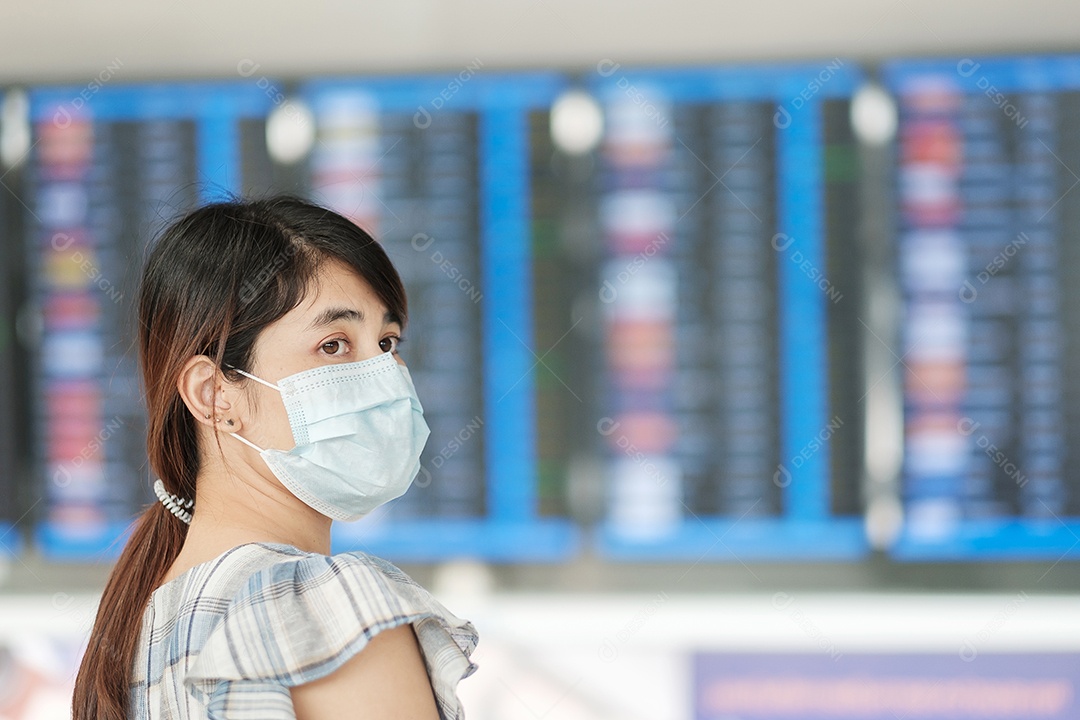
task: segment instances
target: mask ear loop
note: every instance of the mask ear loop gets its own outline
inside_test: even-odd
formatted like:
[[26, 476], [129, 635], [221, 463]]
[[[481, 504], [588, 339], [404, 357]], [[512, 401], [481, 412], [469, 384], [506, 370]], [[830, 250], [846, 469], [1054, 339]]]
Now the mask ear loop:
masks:
[[276, 385], [232, 366], [227, 366], [231, 369], [249, 378], [280, 392], [282, 392], [280, 388]]
[[[249, 378], [280, 392], [282, 390], [276, 385], [244, 371], [229, 365], [229, 368]], [[247, 445], [261, 454], [266, 451], [265, 450], [234, 432], [229, 432], [228, 434]]]
[[246, 439], [234, 432], [229, 432], [228, 434], [244, 443], [252, 448], [261, 454], [265, 451], [252, 442]]

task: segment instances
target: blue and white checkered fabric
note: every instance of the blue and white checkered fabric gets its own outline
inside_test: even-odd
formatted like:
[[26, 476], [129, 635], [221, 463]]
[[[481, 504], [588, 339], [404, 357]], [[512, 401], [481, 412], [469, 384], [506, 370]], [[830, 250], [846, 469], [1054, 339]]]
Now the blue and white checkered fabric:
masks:
[[328, 675], [357, 653], [381, 630], [413, 622], [442, 720], [459, 720], [465, 717], [455, 691], [458, 682], [478, 669], [470, 659], [479, 639], [472, 623], [454, 616], [433, 596], [393, 564], [361, 551], [328, 556], [305, 552], [286, 544], [258, 542], [239, 545], [210, 562], [199, 565], [155, 590], [147, 607], [131, 681], [131, 717], [142, 719], [281, 720], [295, 719], [289, 688]]

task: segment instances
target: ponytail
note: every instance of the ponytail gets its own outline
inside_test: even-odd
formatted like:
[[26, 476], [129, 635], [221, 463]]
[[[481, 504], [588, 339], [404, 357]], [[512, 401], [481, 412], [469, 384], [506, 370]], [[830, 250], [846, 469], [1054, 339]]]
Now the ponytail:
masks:
[[99, 605], [94, 625], [76, 680], [72, 711], [72, 720], [127, 720], [130, 699], [128, 691], [143, 617], [152, 593], [181, 550], [188, 526], [169, 512], [161, 502], [155, 502], [138, 520], [132, 535], [110, 575]]

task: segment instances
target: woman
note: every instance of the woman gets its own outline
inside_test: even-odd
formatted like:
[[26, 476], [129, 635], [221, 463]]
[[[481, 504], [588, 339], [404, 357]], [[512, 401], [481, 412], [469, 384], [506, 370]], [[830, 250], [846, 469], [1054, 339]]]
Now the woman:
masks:
[[148, 413], [148, 453], [159, 501], [144, 512], [108, 581], [76, 682], [74, 720], [138, 718], [462, 718], [456, 684], [478, 668], [469, 658], [479, 639], [471, 622], [456, 617], [394, 565], [360, 551], [330, 555], [332, 520], [354, 520], [406, 491], [419, 469], [419, 458], [429, 432], [398, 347], [406, 321], [406, 297], [400, 278], [380, 245], [354, 223], [327, 209], [290, 196], [216, 203], [195, 210], [166, 229], [150, 253], [139, 293], [139, 349]]

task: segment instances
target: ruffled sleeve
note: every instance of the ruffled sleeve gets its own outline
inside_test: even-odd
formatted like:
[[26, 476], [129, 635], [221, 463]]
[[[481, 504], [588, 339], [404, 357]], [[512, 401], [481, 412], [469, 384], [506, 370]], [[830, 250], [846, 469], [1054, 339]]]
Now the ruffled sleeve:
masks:
[[392, 563], [367, 553], [353, 552], [330, 556], [312, 555], [275, 564], [253, 574], [228, 605], [218, 625], [211, 631], [183, 680], [192, 694], [207, 707], [212, 720], [246, 716], [244, 687], [296, 686], [328, 675], [361, 650], [378, 632], [412, 622], [435, 695], [442, 720], [458, 720], [465, 717], [456, 693], [457, 682], [473, 674], [478, 667], [470, 658], [479, 639], [473, 624], [454, 615], [433, 596]]

